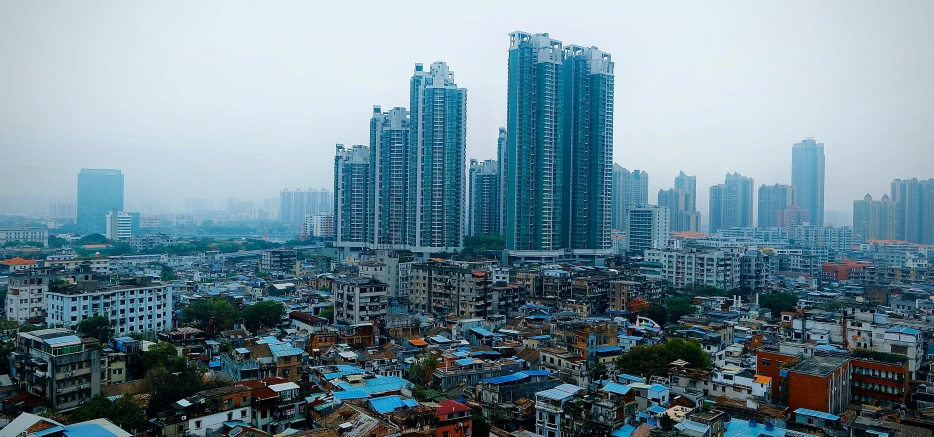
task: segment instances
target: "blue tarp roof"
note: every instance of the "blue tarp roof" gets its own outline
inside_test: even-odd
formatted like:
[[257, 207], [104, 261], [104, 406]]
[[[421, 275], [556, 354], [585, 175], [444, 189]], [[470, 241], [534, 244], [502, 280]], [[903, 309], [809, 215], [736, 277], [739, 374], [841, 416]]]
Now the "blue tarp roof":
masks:
[[294, 348], [287, 344], [278, 344], [274, 345], [269, 345], [269, 348], [272, 354], [277, 358], [287, 356], [300, 356], [303, 352], [303, 350], [299, 348]]
[[646, 411], [657, 415], [660, 414], [664, 413], [668, 410], [666, 408], [655, 405], [653, 405], [646, 408]]
[[622, 352], [622, 349], [617, 346], [606, 346], [602, 347], [598, 347], [595, 351], [599, 353], [616, 352]]
[[621, 428], [616, 430], [612, 432], [611, 437], [630, 437], [636, 429], [634, 426], [627, 424]]
[[638, 376], [636, 376], [628, 374], [619, 374], [617, 378], [636, 382], [645, 382], [646, 378]]
[[451, 342], [451, 340], [443, 336], [433, 336], [435, 337], [430, 337], [430, 339], [438, 343], [442, 343]]
[[469, 358], [462, 358], [464, 359], [459, 359], [454, 362], [457, 364], [463, 366], [470, 365], [474, 363], [474, 360]]
[[822, 418], [823, 419], [835, 421], [840, 419], [840, 417], [832, 414], [804, 408], [799, 408], [794, 411], [795, 414], [800, 414], [812, 417]]
[[73, 425], [66, 426], [63, 434], [67, 437], [104, 437], [115, 436], [117, 435], [98, 424], [90, 423], [85, 424]]
[[548, 335], [539, 335], [535, 336], [529, 337], [531, 339], [541, 340], [545, 340], [550, 339], [550, 336]]
[[362, 386], [343, 381], [335, 384], [343, 390], [360, 390], [370, 394], [376, 394], [399, 391], [405, 386], [413, 385], [405, 379], [393, 376], [379, 376], [371, 379], [364, 379], [365, 384]]
[[369, 399], [369, 404], [375, 411], [381, 414], [385, 414], [396, 410], [403, 407], [413, 407], [418, 406], [418, 402], [412, 399], [403, 399], [397, 395], [393, 395], [384, 397]]
[[668, 388], [662, 385], [658, 384], [655, 384], [651, 386], [650, 385], [649, 390], [660, 391], [668, 390]]
[[235, 351], [242, 354], [248, 353], [250, 352], [248, 349], [244, 348], [236, 348]]
[[511, 375], [489, 378], [483, 381], [483, 382], [497, 385], [521, 380], [530, 377], [550, 376], [552, 372], [545, 370], [527, 370], [515, 373]]

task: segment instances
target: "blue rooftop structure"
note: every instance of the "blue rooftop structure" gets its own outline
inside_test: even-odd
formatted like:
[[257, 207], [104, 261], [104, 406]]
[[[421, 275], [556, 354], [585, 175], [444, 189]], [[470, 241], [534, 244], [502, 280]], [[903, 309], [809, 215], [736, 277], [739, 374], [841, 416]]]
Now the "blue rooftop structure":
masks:
[[804, 408], [798, 408], [793, 412], [797, 415], [799, 414], [811, 417], [819, 418], [827, 420], [836, 421], [840, 419], [840, 417], [832, 414]]
[[607, 353], [618, 352], [622, 352], [622, 349], [617, 346], [604, 346], [602, 347], [598, 347], [596, 350], [597, 353]]
[[627, 394], [632, 388], [629, 386], [613, 382], [609, 382], [601, 388], [604, 391], [616, 394], [623, 395]]
[[250, 352], [248, 349], [244, 348], [237, 348], [234, 350], [238, 353], [242, 354], [246, 354]]
[[508, 375], [486, 379], [482, 382], [498, 385], [521, 380], [532, 377], [546, 377], [551, 375], [551, 372], [546, 370], [527, 370]]
[[653, 405], [648, 407], [645, 411], [646, 411], [655, 415], [664, 414], [667, 410], [666, 408], [655, 405]]
[[475, 328], [471, 328], [471, 332], [472, 332], [481, 336], [485, 337], [489, 337], [494, 335], [494, 333], [488, 330], [481, 328], [477, 327]]
[[401, 391], [403, 387], [412, 385], [408, 380], [394, 376], [378, 376], [378, 377], [363, 380], [364, 384], [351, 384], [350, 382], [342, 381], [335, 384], [343, 390], [360, 390], [372, 395], [397, 391]]
[[284, 344], [269, 345], [270, 352], [277, 358], [288, 356], [299, 356], [303, 354], [303, 350], [299, 348], [295, 348], [283, 343]]
[[550, 336], [548, 335], [539, 335], [535, 336], [529, 337], [530, 339], [541, 340], [546, 340], [550, 339]]
[[396, 410], [397, 409], [405, 407], [413, 407], [418, 406], [418, 402], [412, 399], [403, 399], [397, 395], [388, 396], [370, 399], [368, 403], [373, 410], [380, 414], [385, 414]]
[[906, 327], [891, 327], [884, 332], [889, 333], [899, 333], [911, 335], [916, 335], [921, 334], [919, 330]]
[[621, 428], [614, 431], [611, 434], [612, 437], [630, 437], [636, 429], [634, 426], [627, 424]]
[[45, 338], [44, 342], [51, 345], [60, 344], [68, 342], [80, 342], [80, 338], [74, 335], [67, 335], [65, 336], [46, 339]]
[[437, 343], [448, 343], [453, 341], [443, 336], [432, 336], [434, 337], [430, 337], [430, 339]]
[[643, 377], [626, 374], [619, 374], [617, 378], [620, 381], [628, 383], [637, 382], [641, 383], [645, 383], [647, 380]]
[[474, 363], [474, 360], [470, 358], [462, 358], [464, 359], [459, 359], [454, 362], [457, 364], [463, 366], [470, 365]]
[[281, 342], [277, 339], [276, 338], [271, 336], [267, 336], [258, 341], [257, 340], [257, 344], [280, 344]]
[[333, 392], [334, 397], [341, 400], [358, 399], [363, 399], [371, 397], [368, 393], [362, 390], [346, 390], [344, 391], [337, 391]]
[[[784, 437], [788, 434], [788, 430], [784, 428], [780, 428], [776, 427], [770, 423], [765, 424], [761, 424], [754, 421], [750, 421], [737, 419], [732, 419], [730, 422], [726, 423], [726, 427], [724, 437]], [[792, 434], [796, 437], [814, 437], [813, 435], [803, 433], [796, 431]]]
[[655, 384], [651, 386], [650, 385], [649, 390], [658, 391], [664, 391], [668, 390], [668, 388], [660, 384]]

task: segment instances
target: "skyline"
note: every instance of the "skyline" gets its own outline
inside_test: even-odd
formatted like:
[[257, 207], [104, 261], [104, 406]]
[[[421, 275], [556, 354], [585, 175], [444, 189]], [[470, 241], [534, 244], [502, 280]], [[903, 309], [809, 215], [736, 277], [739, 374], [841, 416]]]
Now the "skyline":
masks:
[[[0, 149], [14, 150], [0, 166], [11, 179], [35, 182], [0, 187], [0, 197], [23, 195], [75, 200], [75, 176], [81, 167], [121, 169], [126, 178], [127, 206], [162, 203], [180, 210], [186, 197], [261, 199], [274, 196], [283, 188], [328, 188], [333, 180], [331, 161], [319, 158], [333, 153], [334, 144], [368, 144], [368, 125], [373, 105], [389, 108], [406, 105], [408, 76], [414, 62], [446, 61], [457, 72], [458, 84], [470, 90], [466, 159], [495, 159], [498, 127], [506, 124], [506, 65], [509, 31], [546, 32], [566, 44], [583, 41], [611, 54], [617, 64], [614, 163], [651, 174], [649, 192], [670, 188], [680, 169], [698, 177], [697, 208], [708, 222], [708, 188], [733, 171], [754, 178], [756, 185], [791, 184], [791, 146], [808, 136], [826, 145], [826, 208], [849, 216], [854, 200], [886, 193], [893, 178], [932, 178], [934, 173], [926, 164], [934, 105], [934, 69], [928, 47], [915, 50], [913, 43], [934, 37], [921, 18], [932, 4], [901, 2], [898, 9], [868, 3], [851, 5], [838, 17], [839, 1], [786, 10], [780, 4], [695, 6], [687, 3], [672, 11], [660, 6], [613, 5], [607, 14], [619, 20], [611, 26], [576, 26], [542, 12], [503, 5], [469, 12], [470, 19], [450, 24], [446, 41], [411, 36], [420, 29], [389, 29], [385, 16], [406, 13], [389, 9], [348, 26], [322, 21], [319, 29], [300, 25], [308, 13], [231, 7], [221, 12], [201, 5], [185, 5], [187, 16], [144, 5], [62, 7], [22, 4], [0, 6], [0, 55], [17, 61], [0, 74]], [[373, 51], [353, 31], [365, 28], [372, 34], [392, 35], [392, 44]], [[238, 35], [236, 24], [274, 18], [276, 25]], [[179, 32], [156, 39], [148, 33], [171, 27]], [[324, 52], [292, 58], [299, 48], [313, 48]], [[718, 20], [739, 19], [736, 26], [716, 26]], [[319, 44], [323, 40], [339, 41], [340, 50]], [[482, 32], [468, 30], [473, 21], [485, 23]], [[210, 13], [219, 15], [205, 26], [197, 26]], [[784, 32], [785, 22], [796, 21], [795, 32]], [[320, 62], [336, 57], [341, 68]], [[74, 50], [59, 47], [67, 40]], [[98, 20], [101, 12], [114, 20]], [[115, 31], [126, 38], [109, 38]], [[892, 159], [878, 159], [881, 151]]]

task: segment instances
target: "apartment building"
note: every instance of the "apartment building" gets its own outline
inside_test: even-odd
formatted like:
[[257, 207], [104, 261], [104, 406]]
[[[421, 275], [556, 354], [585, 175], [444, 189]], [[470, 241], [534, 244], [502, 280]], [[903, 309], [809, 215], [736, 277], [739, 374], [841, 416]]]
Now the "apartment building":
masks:
[[34, 243], [40, 243], [43, 247], [48, 245], [49, 234], [47, 229], [31, 228], [0, 228], [0, 247], [9, 242]]
[[199, 436], [197, 437], [212, 436], [223, 430], [224, 422], [237, 421], [248, 423], [252, 422], [252, 389], [243, 385], [233, 385], [202, 391], [172, 404], [174, 412], [153, 421], [156, 434], [167, 437]]
[[335, 309], [335, 320], [345, 322], [353, 325], [373, 320], [380, 320], [387, 315], [388, 301], [388, 285], [370, 278], [346, 278], [334, 281]]
[[43, 263], [44, 267], [63, 269], [67, 271], [71, 271], [76, 270], [84, 266], [88, 266], [93, 273], [102, 274], [110, 274], [111, 270], [110, 259], [106, 257], [90, 257], [86, 258], [68, 257], [55, 257], [49, 256]]
[[462, 318], [486, 317], [487, 300], [492, 288], [492, 273], [481, 264], [465, 263], [433, 260], [426, 263], [412, 264], [412, 287], [411, 291], [412, 309], [416, 311], [446, 315], [452, 313]]
[[149, 276], [141, 276], [121, 280], [116, 286], [94, 280], [83, 280], [70, 284], [53, 287], [46, 295], [45, 323], [50, 326], [58, 325], [72, 327], [85, 319], [95, 316], [104, 316], [109, 318], [117, 336], [127, 335], [134, 332], [161, 331], [168, 329], [172, 326], [173, 307], [172, 288]]
[[9, 278], [8, 289], [6, 299], [6, 319], [23, 324], [28, 323], [36, 323], [44, 318], [46, 309], [45, 301], [50, 282], [56, 279], [51, 269], [31, 269], [13, 273]]
[[62, 411], [73, 409], [89, 401], [100, 394], [101, 378], [101, 351], [94, 346], [96, 340], [83, 339], [75, 335], [73, 331], [66, 329], [47, 329], [26, 333], [17, 333], [16, 350], [10, 357], [12, 365], [10, 371], [10, 378], [24, 390], [42, 397], [48, 402], [50, 407]]
[[666, 249], [651, 249], [645, 251], [644, 258], [646, 263], [655, 263], [658, 270], [646, 272], [646, 275], [654, 279], [661, 279], [666, 281], [676, 288], [680, 288], [693, 285], [705, 285], [730, 290], [734, 290], [740, 288], [740, 260], [737, 255], [719, 250], [700, 251], [695, 249], [676, 250]]

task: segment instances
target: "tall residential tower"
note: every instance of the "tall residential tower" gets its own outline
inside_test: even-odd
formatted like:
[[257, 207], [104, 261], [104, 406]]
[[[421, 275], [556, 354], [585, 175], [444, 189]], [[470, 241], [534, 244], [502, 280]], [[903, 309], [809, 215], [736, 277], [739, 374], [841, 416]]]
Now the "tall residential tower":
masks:
[[735, 173], [726, 175], [725, 183], [710, 187], [709, 226], [709, 233], [713, 234], [722, 229], [727, 229], [735, 227], [752, 227], [754, 192], [752, 179]]
[[499, 165], [496, 160], [487, 160], [480, 162], [471, 158], [469, 170], [469, 195], [468, 232], [471, 236], [494, 235], [500, 235], [500, 194]]
[[810, 212], [810, 225], [823, 226], [824, 222], [824, 196], [825, 166], [824, 143], [818, 143], [812, 138], [805, 138], [802, 142], [794, 144], [792, 151], [792, 176], [791, 183], [796, 189], [794, 204]]

